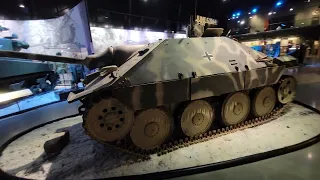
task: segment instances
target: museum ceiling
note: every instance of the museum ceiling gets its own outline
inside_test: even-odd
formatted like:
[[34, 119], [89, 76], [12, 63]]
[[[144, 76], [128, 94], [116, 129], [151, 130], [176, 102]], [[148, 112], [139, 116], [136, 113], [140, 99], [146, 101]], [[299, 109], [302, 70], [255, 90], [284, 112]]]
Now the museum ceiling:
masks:
[[1, 2], [0, 9], [0, 19], [22, 20], [37, 19], [48, 19], [53, 18], [64, 15], [67, 11], [66, 10], [73, 7], [81, 1], [79, 0], [11, 0], [9, 1]]
[[[225, 16], [233, 11], [244, 10], [256, 6], [273, 6], [278, 0], [268, 1], [245, 0], [247, 1], [239, 0], [177, 0], [173, 1], [169, 0], [131, 0], [131, 9], [129, 4], [130, 0], [89, 0], [88, 3], [90, 12], [94, 17], [99, 9], [100, 9], [125, 13], [129, 13], [144, 16], [170, 20], [187, 20], [190, 14], [194, 14], [195, 1], [197, 4], [197, 14], [218, 18]], [[0, 9], [0, 19], [45, 19], [52, 18], [63, 15], [67, 9], [75, 6], [81, 0], [11, 0], [1, 3]], [[300, 2], [304, 0], [283, 0], [283, 3], [296, 2]]]

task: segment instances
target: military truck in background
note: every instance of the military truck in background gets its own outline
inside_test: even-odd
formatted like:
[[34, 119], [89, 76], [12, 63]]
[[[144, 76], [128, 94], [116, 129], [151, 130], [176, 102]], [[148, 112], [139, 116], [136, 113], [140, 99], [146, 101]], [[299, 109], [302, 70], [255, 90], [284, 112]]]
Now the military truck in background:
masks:
[[[34, 93], [49, 91], [54, 89], [58, 80], [59, 76], [52, 70], [53, 66], [52, 64], [39, 61], [28, 61], [21, 59], [17, 59], [2, 57], [0, 57], [0, 93], [14, 91], [24, 89], [30, 89]], [[2, 37], [0, 39], [0, 50], [5, 51], [14, 51], [18, 52], [22, 49], [29, 49], [29, 44], [25, 42], [17, 40], [19, 38], [15, 33], [10, 36]], [[2, 31], [8, 31], [9, 29], [0, 25], [0, 36]]]

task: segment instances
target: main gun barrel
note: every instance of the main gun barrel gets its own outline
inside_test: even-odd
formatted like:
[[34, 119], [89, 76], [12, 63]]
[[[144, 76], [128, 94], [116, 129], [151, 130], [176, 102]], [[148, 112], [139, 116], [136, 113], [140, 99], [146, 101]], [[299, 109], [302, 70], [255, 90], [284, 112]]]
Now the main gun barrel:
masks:
[[106, 50], [99, 54], [91, 55], [88, 56], [84, 59], [80, 59], [68, 57], [57, 56], [38, 54], [20, 52], [10, 51], [1, 51], [0, 49], [0, 57], [16, 58], [20, 59], [31, 60], [58, 62], [74, 64], [81, 64], [86, 66], [91, 70], [97, 68], [101, 68], [105, 66], [115, 65], [120, 66], [127, 61], [130, 57], [138, 52], [141, 48], [145, 46], [146, 45], [121, 45], [123, 46], [108, 47]]
[[81, 59], [66, 57], [49, 55], [37, 54], [20, 52], [12, 51], [0, 51], [0, 57], [16, 58], [20, 59], [31, 60], [45, 61], [56, 62], [68, 63], [73, 64], [79, 64], [86, 65], [86, 61], [85, 59]]

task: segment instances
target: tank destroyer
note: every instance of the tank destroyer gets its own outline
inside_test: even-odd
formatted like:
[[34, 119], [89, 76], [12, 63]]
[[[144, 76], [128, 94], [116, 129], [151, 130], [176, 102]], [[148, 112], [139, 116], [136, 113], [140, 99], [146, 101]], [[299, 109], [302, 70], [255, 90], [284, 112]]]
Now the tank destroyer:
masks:
[[284, 75], [284, 72], [290, 65], [276, 61], [262, 53], [256, 51], [230, 38], [220, 36], [223, 30], [218, 28], [214, 28], [207, 19], [198, 16], [189, 28], [189, 38], [179, 39], [167, 39], [141, 46], [121, 46], [111, 47], [99, 55], [92, 55], [82, 60], [70, 58], [2, 51], [0, 56], [84, 64], [91, 69], [97, 68], [97, 72], [87, 75], [85, 90], [77, 94], [69, 93], [68, 102], [79, 100], [84, 104], [78, 109], [83, 115], [83, 126], [89, 135], [100, 142], [109, 143], [114, 143], [124, 140], [139, 149], [148, 150], [160, 147], [166, 141], [178, 138], [194, 137], [207, 132], [213, 128], [215, 124], [222, 126], [234, 126], [247, 120], [248, 117], [262, 117], [267, 115], [279, 104], [285, 104], [293, 101], [296, 93], [296, 81], [294, 77]]

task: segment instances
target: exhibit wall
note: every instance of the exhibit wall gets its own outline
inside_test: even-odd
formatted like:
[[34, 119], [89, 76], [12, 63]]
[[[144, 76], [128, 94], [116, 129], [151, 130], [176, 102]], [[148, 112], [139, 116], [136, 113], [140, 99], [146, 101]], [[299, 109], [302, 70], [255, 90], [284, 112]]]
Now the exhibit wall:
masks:
[[187, 36], [184, 34], [176, 34], [161, 32], [155, 32], [144, 30], [146, 31], [135, 30], [117, 29], [113, 28], [91, 27], [90, 26], [92, 38], [94, 50], [94, 53], [97, 54], [101, 52], [105, 49], [110, 46], [113, 46], [127, 44], [145, 44], [154, 42], [160, 39], [177, 38], [184, 38]]
[[28, 20], [24, 21], [14, 20], [0, 20], [0, 25], [9, 29], [9, 30], [0, 32], [0, 37], [10, 36], [14, 34], [18, 35], [18, 40], [24, 41], [31, 46], [27, 49], [20, 50], [23, 52], [38, 53], [43, 54], [54, 55], [58, 52], [61, 52], [62, 56], [67, 56], [71, 57], [76, 56], [84, 56], [88, 53], [87, 48], [89, 48], [88, 39], [90, 38], [90, 34], [85, 33], [90, 31], [85, 29], [89, 27], [87, 20], [86, 14], [86, 10], [83, 2], [81, 2], [67, 13], [63, 16], [54, 19], [38, 20]]

